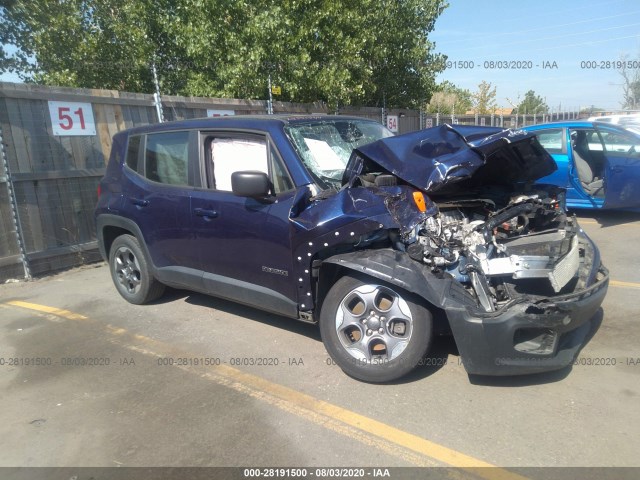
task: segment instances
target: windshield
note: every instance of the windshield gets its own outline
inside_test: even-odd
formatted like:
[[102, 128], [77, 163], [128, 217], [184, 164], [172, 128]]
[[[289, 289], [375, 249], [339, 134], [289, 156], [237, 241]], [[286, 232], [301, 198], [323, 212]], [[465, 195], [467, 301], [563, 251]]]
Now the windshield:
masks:
[[289, 125], [285, 127], [285, 131], [303, 162], [321, 188], [340, 187], [342, 176], [353, 149], [386, 137], [393, 136], [393, 133], [377, 122], [368, 120], [347, 120], [336, 117], [333, 118]]

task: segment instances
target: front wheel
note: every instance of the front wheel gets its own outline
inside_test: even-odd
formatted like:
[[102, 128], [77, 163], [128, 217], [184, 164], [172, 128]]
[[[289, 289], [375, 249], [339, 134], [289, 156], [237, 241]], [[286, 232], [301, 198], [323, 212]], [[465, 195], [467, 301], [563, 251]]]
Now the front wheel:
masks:
[[320, 332], [327, 351], [344, 372], [357, 379], [370, 382], [384, 382], [398, 379], [413, 370], [428, 350], [432, 335], [432, 316], [428, 310], [414, 301], [410, 295], [395, 286], [388, 286], [374, 279], [362, 279], [350, 276], [344, 276], [331, 288], [324, 301], [320, 316]]

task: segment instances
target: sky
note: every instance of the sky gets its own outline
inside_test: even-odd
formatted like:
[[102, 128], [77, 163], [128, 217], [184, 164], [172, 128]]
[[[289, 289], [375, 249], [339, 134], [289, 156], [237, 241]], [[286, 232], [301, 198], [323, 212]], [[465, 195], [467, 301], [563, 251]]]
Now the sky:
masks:
[[622, 79], [614, 64], [625, 53], [640, 66], [640, 0], [535, 0], [529, 1], [507, 0], [449, 0], [450, 5], [437, 20], [429, 39], [436, 44], [435, 51], [446, 55], [452, 63], [448, 69], [438, 75], [437, 82], [447, 80], [462, 88], [476, 91], [478, 84], [484, 80], [497, 87], [497, 106], [508, 107], [522, 99], [528, 90], [533, 90], [555, 109], [570, 110], [594, 106], [610, 110], [619, 109], [622, 98]]
[[[619, 109], [622, 98], [622, 80], [614, 65], [625, 54], [640, 64], [640, 0], [449, 0], [450, 5], [437, 20], [433, 31], [428, 36], [436, 45], [436, 51], [447, 56], [452, 66], [437, 76], [437, 81], [448, 80], [460, 87], [475, 91], [479, 83], [484, 80], [496, 87], [498, 107], [508, 107], [519, 102], [528, 90], [533, 90], [555, 110], [574, 110], [594, 106], [609, 110]], [[17, 75], [3, 74], [0, 80], [19, 82]]]

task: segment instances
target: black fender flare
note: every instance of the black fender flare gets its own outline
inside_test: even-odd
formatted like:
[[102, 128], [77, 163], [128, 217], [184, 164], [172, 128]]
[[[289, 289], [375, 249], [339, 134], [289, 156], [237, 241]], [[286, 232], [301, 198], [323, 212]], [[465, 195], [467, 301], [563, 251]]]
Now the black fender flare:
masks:
[[435, 275], [425, 266], [411, 259], [406, 253], [388, 248], [383, 249], [356, 251], [335, 255], [323, 260], [323, 265], [320, 269], [319, 288], [318, 296], [323, 296], [323, 290], [328, 290], [328, 284], [332, 279], [325, 274], [323, 279], [323, 272], [324, 264], [329, 264], [364, 275], [379, 279], [389, 284], [395, 285], [406, 291], [416, 295], [438, 308], [444, 309], [450, 291], [455, 281], [447, 276], [439, 277]]
[[108, 255], [104, 233], [105, 228], [110, 227], [116, 227], [128, 231], [137, 238], [148, 263], [151, 267], [153, 273], [156, 274], [156, 268], [152, 260], [143, 235], [139, 227], [133, 220], [117, 215], [104, 213], [97, 216], [96, 221], [96, 231], [99, 250], [103, 259], [108, 262]]

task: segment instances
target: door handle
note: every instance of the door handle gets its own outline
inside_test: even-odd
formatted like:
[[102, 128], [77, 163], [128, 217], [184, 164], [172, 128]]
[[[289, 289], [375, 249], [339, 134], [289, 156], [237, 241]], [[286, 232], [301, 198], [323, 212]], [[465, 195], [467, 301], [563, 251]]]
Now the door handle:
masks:
[[148, 200], [135, 198], [131, 197], [130, 200], [131, 203], [137, 206], [144, 207], [148, 206], [150, 202]]
[[196, 208], [195, 210], [194, 208], [194, 212], [197, 216], [204, 217], [214, 218], [218, 216], [218, 212], [214, 210], [200, 208]]

